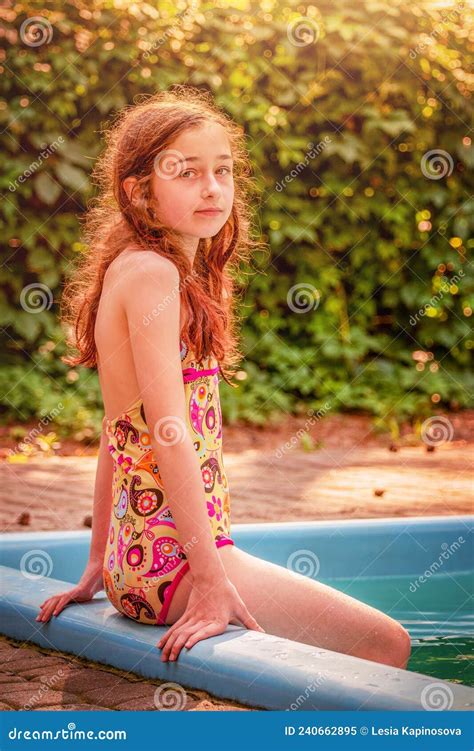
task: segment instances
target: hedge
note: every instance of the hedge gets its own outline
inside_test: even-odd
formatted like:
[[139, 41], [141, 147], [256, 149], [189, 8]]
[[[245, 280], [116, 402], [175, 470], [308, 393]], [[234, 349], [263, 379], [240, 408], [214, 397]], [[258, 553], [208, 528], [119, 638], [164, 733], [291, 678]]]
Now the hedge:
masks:
[[100, 130], [122, 106], [179, 81], [211, 90], [218, 104], [245, 127], [260, 199], [255, 209], [256, 232], [267, 242], [268, 252], [259, 252], [238, 279], [245, 293], [241, 304], [243, 361], [236, 390], [221, 384], [224, 419], [266, 424], [284, 413], [311, 414], [312, 410], [369, 412], [385, 427], [429, 415], [440, 409], [460, 409], [472, 405], [471, 330], [473, 279], [468, 253], [473, 244], [472, 148], [468, 133], [472, 115], [472, 44], [468, 43], [473, 11], [459, 3], [442, 9], [430, 2], [324, 0], [316, 5], [293, 2], [173, 3], [118, 3], [110, 2], [21, 2], [0, 10], [3, 30], [1, 111], [3, 167], [1, 189], [2, 250], [0, 320], [2, 331], [1, 412], [4, 423], [38, 418], [62, 403], [55, 420], [60, 432], [86, 438], [98, 429], [103, 411], [96, 371], [69, 368], [60, 362], [65, 338], [57, 320], [61, 285], [81, 252], [80, 217], [94, 193], [88, 175], [102, 146]]

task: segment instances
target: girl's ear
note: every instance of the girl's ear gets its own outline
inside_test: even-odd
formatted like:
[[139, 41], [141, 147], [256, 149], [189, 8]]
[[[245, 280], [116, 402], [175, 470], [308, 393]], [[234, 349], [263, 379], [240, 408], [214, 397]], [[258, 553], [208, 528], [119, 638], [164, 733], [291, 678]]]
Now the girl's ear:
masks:
[[137, 182], [137, 178], [132, 176], [129, 176], [122, 181], [122, 185], [124, 190], [125, 191], [130, 202], [131, 202], [132, 191], [134, 186]]

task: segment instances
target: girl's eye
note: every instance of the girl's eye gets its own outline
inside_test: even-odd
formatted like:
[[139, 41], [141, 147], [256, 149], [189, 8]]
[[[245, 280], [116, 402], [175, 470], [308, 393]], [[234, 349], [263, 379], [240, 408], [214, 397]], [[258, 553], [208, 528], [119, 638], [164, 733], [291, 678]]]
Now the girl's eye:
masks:
[[[195, 170], [184, 170], [180, 175], [180, 177], [184, 177], [189, 174], [194, 174]], [[230, 168], [226, 166], [217, 169], [218, 173], [221, 170], [226, 170], [227, 174], [231, 174], [231, 172], [232, 172]]]

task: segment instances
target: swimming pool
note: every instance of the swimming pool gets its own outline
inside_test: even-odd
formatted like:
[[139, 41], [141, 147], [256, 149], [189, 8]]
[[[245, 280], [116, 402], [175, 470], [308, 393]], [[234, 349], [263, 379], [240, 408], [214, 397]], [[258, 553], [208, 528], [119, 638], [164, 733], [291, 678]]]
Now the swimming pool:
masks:
[[468, 709], [473, 707], [472, 676], [469, 671], [474, 625], [469, 599], [472, 595], [472, 518], [467, 516], [442, 517], [259, 524], [234, 524], [232, 530], [236, 544], [247, 551], [315, 578], [390, 614], [407, 628], [412, 638], [413, 650], [407, 671], [230, 625], [223, 635], [199, 642], [190, 652], [182, 655], [176, 663], [162, 663], [155, 645], [164, 629], [138, 624], [116, 612], [103, 593], [98, 593], [92, 602], [68, 606], [55, 620], [41, 624], [35, 621], [40, 603], [47, 597], [78, 581], [88, 557], [91, 531], [16, 533], [2, 535], [0, 619], [2, 634], [82, 656], [146, 676], [208, 691], [217, 696], [268, 709], [428, 709]]

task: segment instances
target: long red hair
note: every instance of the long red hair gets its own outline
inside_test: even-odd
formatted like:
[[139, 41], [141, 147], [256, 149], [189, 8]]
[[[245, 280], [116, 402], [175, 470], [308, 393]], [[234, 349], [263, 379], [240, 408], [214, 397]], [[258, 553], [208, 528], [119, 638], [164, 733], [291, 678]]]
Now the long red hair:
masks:
[[[230, 385], [231, 370], [241, 358], [237, 343], [235, 306], [236, 298], [234, 277], [241, 263], [249, 260], [250, 251], [262, 244], [250, 238], [252, 200], [255, 190], [243, 130], [215, 105], [210, 94], [188, 86], [176, 85], [167, 91], [158, 93], [122, 109], [112, 124], [105, 129], [106, 147], [93, 168], [92, 177], [99, 189], [97, 197], [93, 199], [83, 218], [83, 236], [86, 249], [70, 278], [66, 281], [61, 301], [61, 318], [68, 330], [67, 345], [77, 350], [80, 354], [61, 357], [67, 365], [97, 367], [97, 352], [94, 335], [95, 323], [105, 274], [112, 261], [128, 246], [138, 247], [171, 260], [179, 270], [181, 304], [185, 312], [182, 336], [199, 359], [212, 354], [217, 358], [222, 376]], [[210, 121], [222, 124], [228, 136], [234, 161], [234, 183], [235, 195], [231, 214], [222, 229], [212, 238], [200, 239], [193, 266], [173, 232], [158, 223], [154, 213], [151, 186], [155, 157], [171, 145], [174, 139], [187, 129]], [[123, 180], [129, 176], [138, 177], [132, 204], [123, 187]]]

